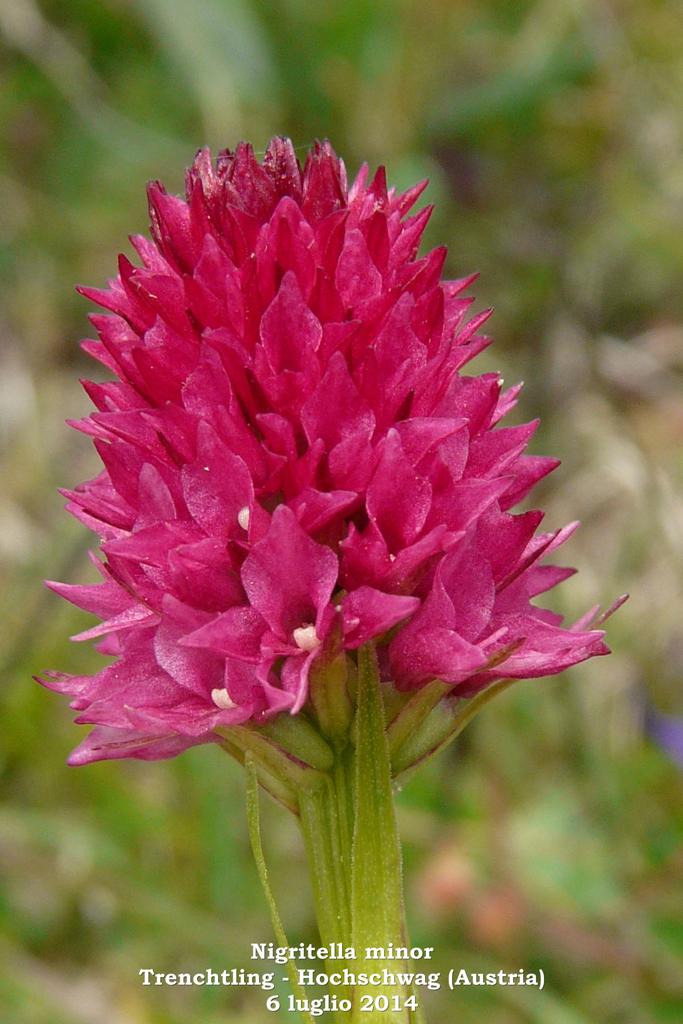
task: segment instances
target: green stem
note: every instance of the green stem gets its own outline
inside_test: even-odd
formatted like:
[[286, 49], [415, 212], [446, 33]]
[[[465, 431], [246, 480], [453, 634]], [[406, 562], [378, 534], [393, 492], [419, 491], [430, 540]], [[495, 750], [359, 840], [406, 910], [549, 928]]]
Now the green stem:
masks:
[[[374, 649], [370, 646], [359, 651], [355, 728], [350, 742], [336, 741], [328, 787], [298, 793], [300, 821], [309, 863], [321, 941], [324, 946], [336, 944], [353, 949], [354, 959], [327, 961], [328, 973], [346, 968], [357, 974], [405, 971], [404, 961], [393, 952], [407, 945], [403, 900], [401, 858], [392, 787], [391, 765], [382, 694]], [[339, 1011], [335, 1019], [350, 1024], [415, 1024], [423, 1019], [418, 1011], [410, 1011], [404, 1004], [413, 993], [402, 985], [358, 985], [352, 989], [331, 985], [331, 995], [352, 1000], [351, 1015]], [[373, 957], [371, 950], [381, 951]]]
[[341, 851], [341, 838], [335, 797], [331, 782], [319, 791], [303, 793], [299, 795], [300, 823], [308, 858], [320, 936], [324, 945], [341, 942], [347, 945], [350, 939], [350, 911], [346, 888]]
[[[247, 764], [250, 781], [250, 829], [257, 863], [269, 904], [278, 942], [283, 934], [267, 881], [260, 844], [255, 843], [253, 787], [256, 779], [268, 784], [278, 799], [297, 813], [307, 855], [321, 945], [332, 949], [325, 968], [329, 975], [346, 970], [354, 974], [410, 973], [401, 950], [409, 946], [404, 915], [401, 854], [393, 795], [391, 747], [401, 762], [405, 747], [411, 747], [413, 729], [427, 724], [444, 685], [436, 682], [428, 692], [401, 702], [403, 710], [393, 715], [389, 730], [374, 646], [359, 649], [356, 664], [351, 665], [353, 726], [350, 714], [332, 714], [318, 695], [330, 727], [326, 730], [322, 720], [285, 720], [263, 730], [236, 727], [224, 730], [224, 747]], [[423, 1024], [424, 1017], [408, 984], [398, 980], [395, 984], [329, 985], [337, 1007], [331, 1018], [338, 1024]], [[347, 685], [337, 664], [328, 667]], [[316, 682], [323, 693], [326, 679], [320, 677]], [[351, 1010], [338, 1008], [343, 998]], [[301, 734], [297, 733], [297, 721], [304, 723]]]
[[[409, 945], [404, 914], [401, 855], [393, 793], [393, 786], [453, 740], [485, 704], [515, 680], [499, 679], [469, 700], [448, 697], [449, 686], [437, 679], [410, 696], [386, 694], [381, 683], [373, 644], [357, 651], [357, 664], [348, 654], [318, 666], [313, 682], [309, 716], [282, 716], [265, 726], [235, 726], [220, 730], [224, 749], [247, 767], [247, 806], [251, 844], [279, 945], [288, 945], [267, 875], [260, 835], [257, 789], [258, 782], [298, 817], [308, 860], [321, 945], [329, 948], [326, 973], [380, 974], [412, 974], [412, 966], [406, 969]], [[425, 1024], [418, 996], [401, 977], [392, 984], [329, 985], [336, 1006], [331, 1018], [338, 1024]], [[311, 1013], [303, 1008], [315, 994], [299, 985], [296, 970], [290, 961], [290, 977], [304, 1020], [311, 1022]], [[338, 1009], [342, 999], [350, 1009]]]
[[[391, 763], [375, 648], [369, 645], [358, 651], [358, 687], [356, 725], [354, 822], [351, 879], [352, 937], [357, 957], [355, 964], [357, 971], [376, 971], [379, 963], [367, 953], [372, 948], [400, 947], [404, 945], [406, 932], [404, 916], [401, 857], [392, 786]], [[402, 1005], [410, 993], [399, 986], [355, 986], [352, 1024], [408, 1024], [409, 1012]], [[405, 965], [393, 956], [382, 961], [380, 966], [400, 971]], [[389, 1008], [372, 1008], [377, 997], [389, 997]], [[370, 1009], [364, 1005], [369, 1000]]]
[[[332, 778], [339, 833], [339, 855], [345, 882], [345, 897], [350, 915], [351, 897], [350, 883], [351, 875], [352, 851], [354, 820], [354, 803], [353, 796], [354, 774], [353, 749], [349, 747], [337, 752]], [[351, 928], [349, 924], [349, 942], [351, 939]]]
[[[343, 843], [335, 791], [332, 780], [328, 780], [328, 785], [316, 792], [308, 792], [299, 794], [300, 825], [306, 848], [319, 933], [323, 946], [330, 947], [340, 944], [345, 948], [349, 946], [351, 934], [350, 908], [348, 894], [348, 887], [344, 867]], [[347, 964], [343, 957], [330, 956], [326, 962], [326, 968], [330, 973], [342, 970]], [[330, 993], [340, 999], [350, 999], [350, 990], [345, 986], [330, 986]], [[348, 1014], [340, 1011], [334, 1017], [340, 1024], [349, 1020]]]

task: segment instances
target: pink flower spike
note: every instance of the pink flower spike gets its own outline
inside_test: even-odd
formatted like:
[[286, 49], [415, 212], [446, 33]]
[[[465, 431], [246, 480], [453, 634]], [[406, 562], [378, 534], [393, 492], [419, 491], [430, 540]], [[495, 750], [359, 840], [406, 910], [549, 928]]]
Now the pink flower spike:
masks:
[[82, 382], [95, 410], [71, 424], [93, 443], [103, 465], [98, 476], [64, 493], [69, 511], [99, 537], [98, 583], [47, 583], [53, 591], [102, 620], [74, 637], [90, 641], [113, 662], [92, 676], [43, 675], [43, 685], [69, 696], [79, 721], [94, 729], [72, 756], [73, 764], [118, 757], [171, 757], [194, 744], [221, 741], [217, 729], [304, 711], [310, 723], [325, 704], [317, 688], [331, 666], [340, 667], [336, 711], [347, 722], [345, 676], [364, 644], [377, 643], [385, 683], [405, 691], [442, 678], [457, 695], [473, 694], [504, 672], [520, 678], [553, 673], [607, 651], [599, 626], [621, 602], [599, 618], [594, 610], [567, 629], [558, 614], [536, 603], [573, 571], [545, 563], [575, 526], [539, 534], [542, 512], [511, 510], [558, 462], [527, 451], [537, 423], [499, 426], [518, 401], [521, 385], [503, 391], [499, 373], [465, 375], [461, 369], [491, 342], [481, 331], [491, 312], [472, 309], [475, 274], [442, 280], [446, 248], [418, 252], [431, 207], [410, 213], [426, 182], [400, 193], [387, 185], [386, 171], [362, 168], [349, 188], [344, 165], [327, 141], [314, 143], [302, 169], [291, 141], [278, 136], [260, 161], [246, 142], [216, 156], [202, 148], [187, 173], [184, 197], [170, 195], [158, 181], [149, 185], [150, 237], [132, 236], [133, 257], [122, 256], [107, 288], [78, 290], [107, 312], [90, 316], [97, 336], [81, 346], [115, 379]]

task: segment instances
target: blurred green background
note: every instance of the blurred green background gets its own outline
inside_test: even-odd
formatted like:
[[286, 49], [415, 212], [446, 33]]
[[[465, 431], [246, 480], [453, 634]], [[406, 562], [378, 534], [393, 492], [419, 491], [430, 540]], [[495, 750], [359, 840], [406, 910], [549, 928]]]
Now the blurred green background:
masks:
[[[100, 372], [78, 352], [88, 306], [73, 293], [73, 283], [103, 284], [128, 233], [146, 229], [145, 181], [155, 176], [176, 190], [197, 146], [224, 147], [246, 137], [262, 150], [271, 133], [289, 133], [302, 152], [316, 136], [329, 136], [353, 173], [362, 159], [386, 163], [390, 182], [404, 186], [429, 175], [427, 199], [437, 203], [428, 241], [449, 243], [452, 275], [478, 270], [477, 308], [494, 304], [496, 345], [476, 365], [526, 382], [520, 415], [545, 417], [533, 450], [561, 456], [563, 464], [538, 495], [552, 527], [579, 516], [584, 525], [564, 555], [581, 573], [562, 587], [554, 605], [571, 617], [628, 589], [633, 599], [609, 625], [614, 653], [556, 679], [520, 683], [487, 708], [456, 746], [409, 785], [399, 798], [413, 941], [438, 946], [438, 967], [545, 969], [546, 989], [466, 989], [429, 996], [430, 1020], [506, 1024], [648, 1024], [683, 1020], [683, 805], [680, 770], [646, 733], [645, 707], [682, 715], [683, 633], [680, 595], [683, 561], [683, 303], [683, 25], [679, 3], [662, 0], [377, 0], [269, 0], [0, 0], [0, 418], [3, 486], [0, 501], [1, 640], [0, 737], [0, 1023], [11, 1024], [259, 1024], [269, 1019], [261, 995], [245, 990], [142, 988], [136, 972], [247, 965], [248, 941], [270, 939], [270, 928], [248, 850], [240, 772], [218, 749], [199, 748], [174, 761], [65, 768], [65, 757], [81, 736], [65, 704], [30, 681], [36, 670], [92, 670], [98, 656], [65, 640], [89, 619], [42, 589], [41, 577], [88, 580], [85, 531], [64, 514], [56, 488], [88, 477], [96, 466], [87, 442], [62, 424], [88, 408], [76, 378]], [[315, 940], [301, 843], [292, 822], [271, 805], [264, 807], [265, 843], [290, 940]]]

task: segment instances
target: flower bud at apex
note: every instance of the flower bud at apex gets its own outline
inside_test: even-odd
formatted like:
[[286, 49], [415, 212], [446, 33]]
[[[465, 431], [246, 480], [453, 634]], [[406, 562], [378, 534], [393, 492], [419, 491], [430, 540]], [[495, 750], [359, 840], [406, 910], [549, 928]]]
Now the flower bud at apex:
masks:
[[211, 691], [211, 698], [214, 704], [219, 708], [223, 710], [229, 710], [234, 708], [237, 706], [231, 699], [228, 694], [227, 689], [223, 688], [216, 688]]
[[250, 511], [248, 506], [244, 506], [238, 513], [237, 518], [239, 526], [244, 530], [247, 531], [249, 527], [250, 521]]
[[293, 639], [296, 645], [301, 649], [308, 652], [315, 650], [320, 644], [320, 640], [317, 635], [314, 624], [306, 624], [293, 630]]

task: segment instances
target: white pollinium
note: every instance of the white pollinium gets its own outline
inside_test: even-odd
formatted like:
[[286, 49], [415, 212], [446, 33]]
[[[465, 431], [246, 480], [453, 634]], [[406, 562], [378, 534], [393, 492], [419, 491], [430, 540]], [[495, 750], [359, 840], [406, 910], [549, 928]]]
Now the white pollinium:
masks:
[[212, 689], [211, 696], [212, 700], [216, 706], [222, 710], [229, 710], [237, 706], [231, 699], [228, 694], [227, 689], [223, 688], [219, 689]]
[[239, 510], [237, 518], [239, 524], [242, 529], [246, 531], [249, 527], [250, 519], [250, 511], [248, 506], [245, 506]]
[[313, 651], [319, 646], [320, 642], [315, 629], [315, 626], [311, 624], [306, 624], [293, 630], [293, 638], [296, 645], [301, 649], [305, 651]]

